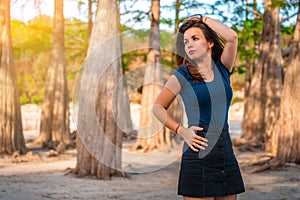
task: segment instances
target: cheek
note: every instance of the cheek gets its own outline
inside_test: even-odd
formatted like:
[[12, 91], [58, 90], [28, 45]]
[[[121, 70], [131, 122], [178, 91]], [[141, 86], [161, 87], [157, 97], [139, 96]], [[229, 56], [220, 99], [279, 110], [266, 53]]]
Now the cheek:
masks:
[[204, 49], [207, 49], [208, 48], [208, 44], [204, 41], [199, 41], [198, 45], [200, 45], [198, 46]]
[[188, 52], [191, 48], [195, 48], [195, 45], [190, 46], [192, 45], [188, 46], [190, 45], [185, 45], [184, 48], [185, 54], [188, 54]]
[[203, 52], [208, 52], [209, 50], [208, 45], [206, 44], [202, 44], [199, 46], [199, 50]]
[[189, 52], [188, 51], [188, 47], [186, 46], [184, 46], [185, 53]]

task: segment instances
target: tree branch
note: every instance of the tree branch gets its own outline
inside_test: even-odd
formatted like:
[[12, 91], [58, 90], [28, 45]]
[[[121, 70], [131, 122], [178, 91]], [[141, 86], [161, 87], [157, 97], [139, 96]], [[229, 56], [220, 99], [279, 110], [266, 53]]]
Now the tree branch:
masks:
[[261, 17], [262, 15], [262, 14], [255, 10], [250, 7], [251, 6], [246, 5], [246, 10], [248, 10], [248, 11], [253, 13], [256, 14], [256, 15]]
[[297, 15], [298, 13], [299, 12], [295, 12], [295, 13], [285, 18], [283, 18], [280, 20], [280, 24], [281, 23], [285, 21], [288, 20], [293, 17]]

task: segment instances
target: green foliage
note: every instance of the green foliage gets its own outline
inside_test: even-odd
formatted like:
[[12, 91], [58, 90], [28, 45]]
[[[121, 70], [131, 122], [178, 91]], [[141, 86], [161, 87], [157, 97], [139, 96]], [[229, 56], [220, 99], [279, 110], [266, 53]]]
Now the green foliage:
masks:
[[173, 25], [173, 20], [169, 18], [161, 18], [160, 21], [160, 23], [166, 24], [170, 26]]
[[[53, 20], [48, 16], [42, 15], [31, 20], [26, 24], [20, 21], [12, 20], [12, 37], [14, 52], [15, 63], [18, 80], [17, 80], [20, 93], [20, 100], [21, 104], [30, 103], [41, 104], [43, 99], [45, 88], [46, 74], [51, 61], [52, 35]], [[66, 20], [65, 25], [65, 31], [66, 63], [67, 75], [69, 82], [69, 90], [72, 91], [74, 80], [78, 69], [84, 60], [88, 46], [87, 31], [87, 23], [81, 21], [76, 19], [72, 19], [70, 20]]]
[[297, 4], [297, 2], [293, 0], [275, 0], [277, 1], [273, 1], [270, 6], [270, 8], [273, 8], [271, 9], [278, 7], [280, 7], [282, 9], [291, 9], [291, 8], [296, 6]]
[[235, 67], [236, 72], [240, 73], [244, 73], [245, 71], [246, 59], [250, 59], [251, 64], [253, 63], [254, 59], [258, 57], [257, 53], [255, 53], [254, 48], [255, 42], [260, 41], [261, 39], [262, 25], [262, 21], [250, 20], [249, 19], [244, 21], [243, 28], [239, 30], [240, 29], [233, 27], [236, 31], [238, 34], [239, 38], [239, 42], [238, 49], [240, 65], [236, 68]]
[[[122, 58], [123, 70], [126, 71], [130, 70], [130, 66], [134, 65], [135, 62], [137, 57], [141, 57], [144, 64], [145, 62], [146, 64], [147, 56], [148, 49], [139, 49], [134, 51], [122, 54]], [[136, 67], [135, 65], [134, 67]]]
[[31, 103], [30, 99], [26, 96], [21, 94], [20, 97], [20, 103], [21, 105]]
[[20, 100], [21, 104], [28, 103], [41, 103], [42, 97], [38, 98], [36, 97], [41, 95], [41, 88], [43, 88], [45, 84], [45, 75], [48, 66], [50, 62], [49, 58], [51, 49], [52, 27], [52, 21], [49, 16], [41, 15], [31, 20], [26, 24], [20, 21], [12, 20], [12, 37], [14, 52], [15, 64], [18, 77], [18, 83], [20, 94]]
[[[15, 64], [18, 77], [18, 86], [20, 90], [20, 100], [22, 104], [27, 103], [35, 103], [39, 104], [42, 102], [45, 89], [46, 73], [51, 61], [50, 51], [51, 52], [52, 31], [53, 21], [49, 16], [42, 15], [30, 20], [27, 24], [16, 20], [12, 20], [12, 37], [14, 52]], [[254, 50], [254, 46], [255, 42], [260, 42], [263, 27], [262, 18], [263, 11], [262, 4], [255, 4], [251, 2], [234, 0], [219, 0], [212, 4], [208, 1], [207, 3], [201, 3], [196, 0], [180, 1], [179, 14], [179, 19], [173, 19], [175, 16], [175, 0], [170, 4], [161, 6], [161, 12], [174, 13], [174, 17], [170, 15], [164, 18], [161, 16], [160, 22], [162, 28], [162, 25], [174, 26], [175, 20], [179, 21], [193, 14], [197, 13], [208, 15], [225, 23], [230, 26], [238, 33], [239, 39], [238, 52], [239, 64], [235, 68], [235, 74], [242, 76], [245, 71], [246, 62], [250, 61], [250, 65], [259, 56]], [[88, 46], [87, 23], [77, 19], [65, 19], [65, 26], [66, 67], [69, 86], [70, 96], [72, 91], [75, 78], [78, 70], [85, 59]], [[144, 49], [149, 45], [149, 29], [143, 30], [126, 26], [126, 21], [125, 24], [121, 24], [123, 47], [126, 46], [130, 49], [137, 49], [133, 52], [125, 52], [122, 56], [124, 71], [128, 70], [136, 64], [142, 63], [146, 62], [148, 50]], [[171, 55], [169, 51], [173, 49], [175, 38], [172, 33], [161, 30], [161, 49], [166, 52], [162, 52], [162, 64], [166, 66], [171, 66]], [[281, 0], [273, 1], [272, 7], [277, 6], [281, 7], [280, 17], [288, 19], [297, 9], [296, 1]], [[122, 18], [129, 14], [128, 21], [136, 23], [149, 20], [149, 11], [135, 10], [126, 9], [121, 15]], [[290, 38], [295, 29], [295, 24], [281, 23], [281, 33], [282, 47], [288, 47]], [[83, 7], [87, 5], [87, 1], [79, 0], [78, 7]], [[124, 0], [119, 0], [119, 5], [126, 1], [127, 8], [131, 7], [129, 1]], [[258, 19], [254, 20], [254, 16], [253, 12], [254, 8], [257, 8]], [[97, 2], [93, 0], [93, 6]], [[223, 10], [227, 8], [227, 12]]]
[[149, 30], [139, 29], [135, 29], [130, 27], [126, 27], [124, 26], [123, 28], [126, 33], [126, 35], [133, 37], [135, 39], [139, 40], [143, 40], [148, 39], [149, 35]]
[[232, 105], [239, 102], [243, 102], [245, 100], [242, 98], [238, 97], [234, 97], [231, 102], [231, 106]]
[[168, 54], [164, 55], [164, 59], [162, 61], [162, 65], [164, 66], [173, 67], [171, 61], [171, 55], [172, 57], [171, 52], [167, 52], [167, 53]]
[[[130, 70], [130, 67], [134, 66], [137, 62], [137, 58], [139, 58], [140, 62], [146, 63], [147, 59], [147, 57], [148, 49], [144, 48], [149, 46], [149, 30], [137, 29], [130, 28], [123, 25], [121, 28], [122, 32], [123, 30], [122, 39], [123, 47], [126, 46], [126, 47], [133, 50], [132, 52], [124, 52], [122, 56], [123, 68], [124, 71]], [[163, 51], [167, 51], [170, 55], [171, 54], [172, 48], [174, 42], [174, 38], [172, 34], [166, 31], [161, 31], [160, 33], [161, 41], [160, 43], [162, 52]], [[162, 64], [169, 66], [171, 66], [171, 62], [169, 58], [162, 57]], [[143, 48], [138, 48], [141, 47]]]
[[83, 64], [86, 57], [89, 42], [88, 41], [88, 24], [77, 19], [69, 19], [71, 20], [66, 20], [65, 25], [65, 44], [66, 64], [66, 68], [68, 84], [70, 99], [71, 100], [72, 100], [73, 94], [72, 94], [76, 76], [78, 71], [81, 67], [82, 63]]
[[281, 34], [292, 35], [293, 34], [295, 29], [295, 25], [285, 26], [282, 24], [280, 25], [281, 33]]
[[175, 43], [175, 39], [174, 34], [164, 31], [161, 31], [160, 35], [161, 39], [161, 43], [160, 44], [162, 49], [171, 51], [172, 49], [172, 45], [173, 47]]
[[42, 15], [30, 21], [29, 21], [27, 25], [23, 22], [12, 20], [12, 34], [14, 51], [14, 55], [16, 59], [20, 58], [23, 55], [32, 56], [39, 52], [48, 51], [51, 49], [52, 26], [52, 20], [47, 16]]
[[87, 23], [81, 22], [80, 20], [76, 19], [70, 19], [72, 20], [67, 20], [65, 24], [65, 42], [66, 52], [67, 62], [75, 61], [77, 57], [83, 58], [87, 55], [86, 54], [88, 47], [88, 33], [87, 31], [88, 27]]

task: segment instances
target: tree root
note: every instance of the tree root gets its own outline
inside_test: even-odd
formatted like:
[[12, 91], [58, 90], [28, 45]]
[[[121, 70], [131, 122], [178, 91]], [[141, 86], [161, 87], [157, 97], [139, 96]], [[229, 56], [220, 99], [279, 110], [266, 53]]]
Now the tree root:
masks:
[[115, 170], [113, 174], [112, 175], [112, 176], [117, 177], [127, 178], [130, 179], [130, 178], [129, 174], [123, 171], [117, 170]]
[[132, 152], [141, 153], [146, 153], [154, 151], [159, 149], [165, 146], [166, 145], [168, 144], [164, 143], [157, 144], [150, 143], [146, 143], [146, 141], [142, 140], [138, 140], [136, 143], [131, 146], [128, 150]]
[[[120, 170], [114, 169], [109, 173], [108, 179], [99, 178], [98, 176], [98, 179], [105, 180], [109, 180], [113, 177], [119, 177], [124, 178], [131, 179], [131, 178], [128, 173], [125, 172]], [[68, 167], [63, 171], [65, 176], [70, 175], [72, 175], [78, 178], [87, 177], [94, 177], [97, 175], [93, 174], [94, 175], [89, 174], [83, 175], [79, 175], [78, 170], [77, 172], [75, 168], [72, 168]]]
[[68, 174], [73, 174], [74, 172], [74, 168], [67, 167], [64, 171], [63, 171], [65, 176], [70, 175]]
[[21, 154], [17, 151], [15, 151], [10, 158], [11, 162], [16, 163], [27, 162], [34, 161], [39, 162], [41, 159], [39, 154], [34, 154], [34, 153], [30, 151], [25, 154]]
[[250, 173], [257, 173], [269, 170], [272, 170], [277, 169], [283, 166], [285, 162], [283, 160], [273, 156], [269, 153], [268, 153], [261, 155], [257, 155], [253, 157], [253, 158], [250, 162], [251, 168]]
[[264, 150], [264, 144], [261, 142], [254, 141], [250, 141], [244, 138], [240, 137], [235, 137], [237, 138], [232, 139], [233, 146], [239, 151], [244, 152], [248, 151], [253, 152]]

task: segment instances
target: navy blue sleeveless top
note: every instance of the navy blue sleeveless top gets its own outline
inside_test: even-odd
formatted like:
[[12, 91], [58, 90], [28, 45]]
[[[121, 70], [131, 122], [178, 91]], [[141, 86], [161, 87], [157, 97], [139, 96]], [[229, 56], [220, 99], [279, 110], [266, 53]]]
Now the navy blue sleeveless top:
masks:
[[213, 69], [214, 73], [214, 77], [213, 81], [209, 82], [196, 82], [188, 71], [185, 66], [181, 66], [173, 73], [177, 78], [181, 86], [180, 95], [183, 101], [188, 121], [188, 126], [197, 126], [205, 124], [228, 127], [228, 114], [230, 103], [232, 99], [232, 89], [230, 83], [230, 73], [226, 67], [219, 60], [214, 64]]

